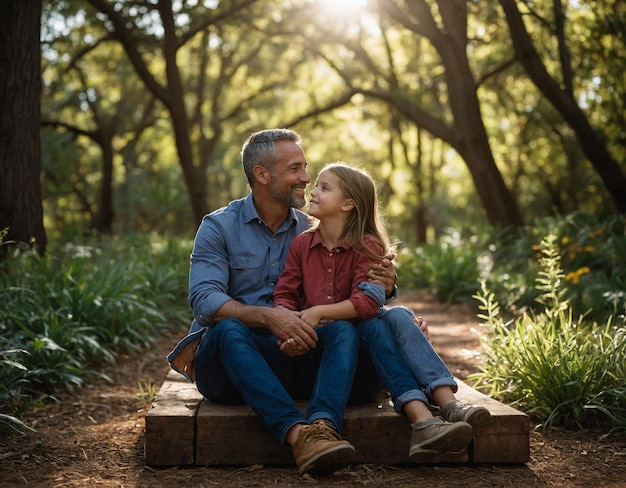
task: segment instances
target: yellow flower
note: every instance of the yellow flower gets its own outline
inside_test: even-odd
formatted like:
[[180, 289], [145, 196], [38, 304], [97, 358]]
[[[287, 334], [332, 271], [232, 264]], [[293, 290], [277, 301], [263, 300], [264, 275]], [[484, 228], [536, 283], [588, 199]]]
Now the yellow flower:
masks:
[[565, 281], [569, 281], [573, 283], [574, 284], [579, 284], [580, 280], [580, 276], [581, 276], [590, 272], [590, 268], [586, 266], [584, 266], [575, 271], [569, 273], [564, 277]]
[[569, 243], [570, 239], [568, 236], [564, 236], [561, 240], [562, 244], [565, 245]]

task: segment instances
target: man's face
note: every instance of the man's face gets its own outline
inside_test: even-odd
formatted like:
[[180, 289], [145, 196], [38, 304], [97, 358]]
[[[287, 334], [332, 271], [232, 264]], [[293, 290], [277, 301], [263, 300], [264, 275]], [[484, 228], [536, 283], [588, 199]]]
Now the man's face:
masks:
[[306, 187], [311, 181], [306, 169], [308, 164], [302, 149], [298, 144], [290, 141], [277, 141], [276, 148], [280, 156], [274, 167], [270, 173], [269, 192], [271, 197], [282, 204], [290, 207], [301, 208], [306, 204], [306, 200], [305, 191]]

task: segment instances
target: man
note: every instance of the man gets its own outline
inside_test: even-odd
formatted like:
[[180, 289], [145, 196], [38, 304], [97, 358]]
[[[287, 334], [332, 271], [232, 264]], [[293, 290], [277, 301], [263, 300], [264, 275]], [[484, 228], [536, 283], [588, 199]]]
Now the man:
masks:
[[[273, 289], [283, 266], [291, 239], [309, 227], [306, 214], [297, 210], [305, 205], [305, 188], [310, 183], [305, 156], [297, 133], [286, 129], [269, 129], [252, 134], [242, 147], [241, 160], [252, 191], [247, 197], [205, 216], [197, 232], [191, 257], [189, 299], [195, 317], [189, 333], [167, 357], [173, 368], [197, 384], [198, 389], [207, 399], [221, 403], [248, 403], [280, 442], [291, 446], [300, 473], [330, 471], [349, 463], [354, 453], [354, 446], [340, 437], [343, 418], [350, 393], [359, 355], [360, 339], [354, 326], [346, 321], [335, 321], [315, 330], [298, 317], [298, 313], [281, 307], [272, 308]], [[389, 291], [393, 286], [394, 269], [386, 264], [371, 265], [370, 277]], [[279, 339], [298, 346], [298, 355], [287, 356], [278, 346]], [[310, 399], [304, 416], [296, 405], [294, 399]]]

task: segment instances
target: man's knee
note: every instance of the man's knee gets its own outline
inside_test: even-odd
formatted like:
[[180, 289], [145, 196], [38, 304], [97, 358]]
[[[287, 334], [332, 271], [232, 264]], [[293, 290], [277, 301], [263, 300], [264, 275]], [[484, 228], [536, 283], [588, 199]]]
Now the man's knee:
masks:
[[242, 336], [248, 336], [250, 333], [250, 329], [242, 322], [236, 319], [228, 318], [218, 322], [208, 331], [206, 335], [212, 335], [214, 340], [220, 342], [225, 339], [229, 339], [233, 337]]

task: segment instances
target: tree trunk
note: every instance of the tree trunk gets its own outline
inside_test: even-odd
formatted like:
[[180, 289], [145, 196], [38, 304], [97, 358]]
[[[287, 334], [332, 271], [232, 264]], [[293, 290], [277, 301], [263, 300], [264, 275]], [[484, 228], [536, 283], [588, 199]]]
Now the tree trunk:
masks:
[[195, 165], [188, 125], [188, 119], [185, 107], [184, 91], [180, 73], [177, 62], [178, 40], [176, 36], [176, 28], [171, 5], [169, 0], [158, 5], [164, 29], [163, 47], [168, 85], [168, 99], [166, 105], [171, 116], [177, 150], [195, 221], [200, 222], [206, 213], [207, 195], [206, 174]]
[[454, 117], [455, 139], [448, 141], [464, 159], [472, 176], [478, 194], [491, 224], [514, 228], [522, 225], [522, 219], [516, 202], [505, 183], [493, 157], [483, 120], [478, 97], [476, 83], [471, 70], [467, 56], [467, 5], [461, 1], [453, 2], [438, 0], [442, 12], [444, 29], [431, 36], [431, 41], [439, 53], [444, 66], [450, 106]]
[[101, 147], [103, 156], [102, 171], [102, 178], [100, 192], [100, 199], [98, 209], [93, 224], [93, 229], [99, 233], [111, 234], [114, 220], [113, 195], [113, 170], [114, 166], [113, 162], [114, 154], [112, 138], [113, 140], [114, 130], [112, 127], [105, 127], [100, 129], [97, 139]]
[[[0, 229], [10, 227], [5, 240], [28, 243], [41, 254], [45, 252], [47, 239], [43, 223], [43, 213], [40, 182], [41, 161], [40, 134], [41, 58], [39, 42], [42, 0], [3, 0], [0, 5]], [[2, 245], [0, 249], [0, 260], [5, 254], [8, 246]]]

